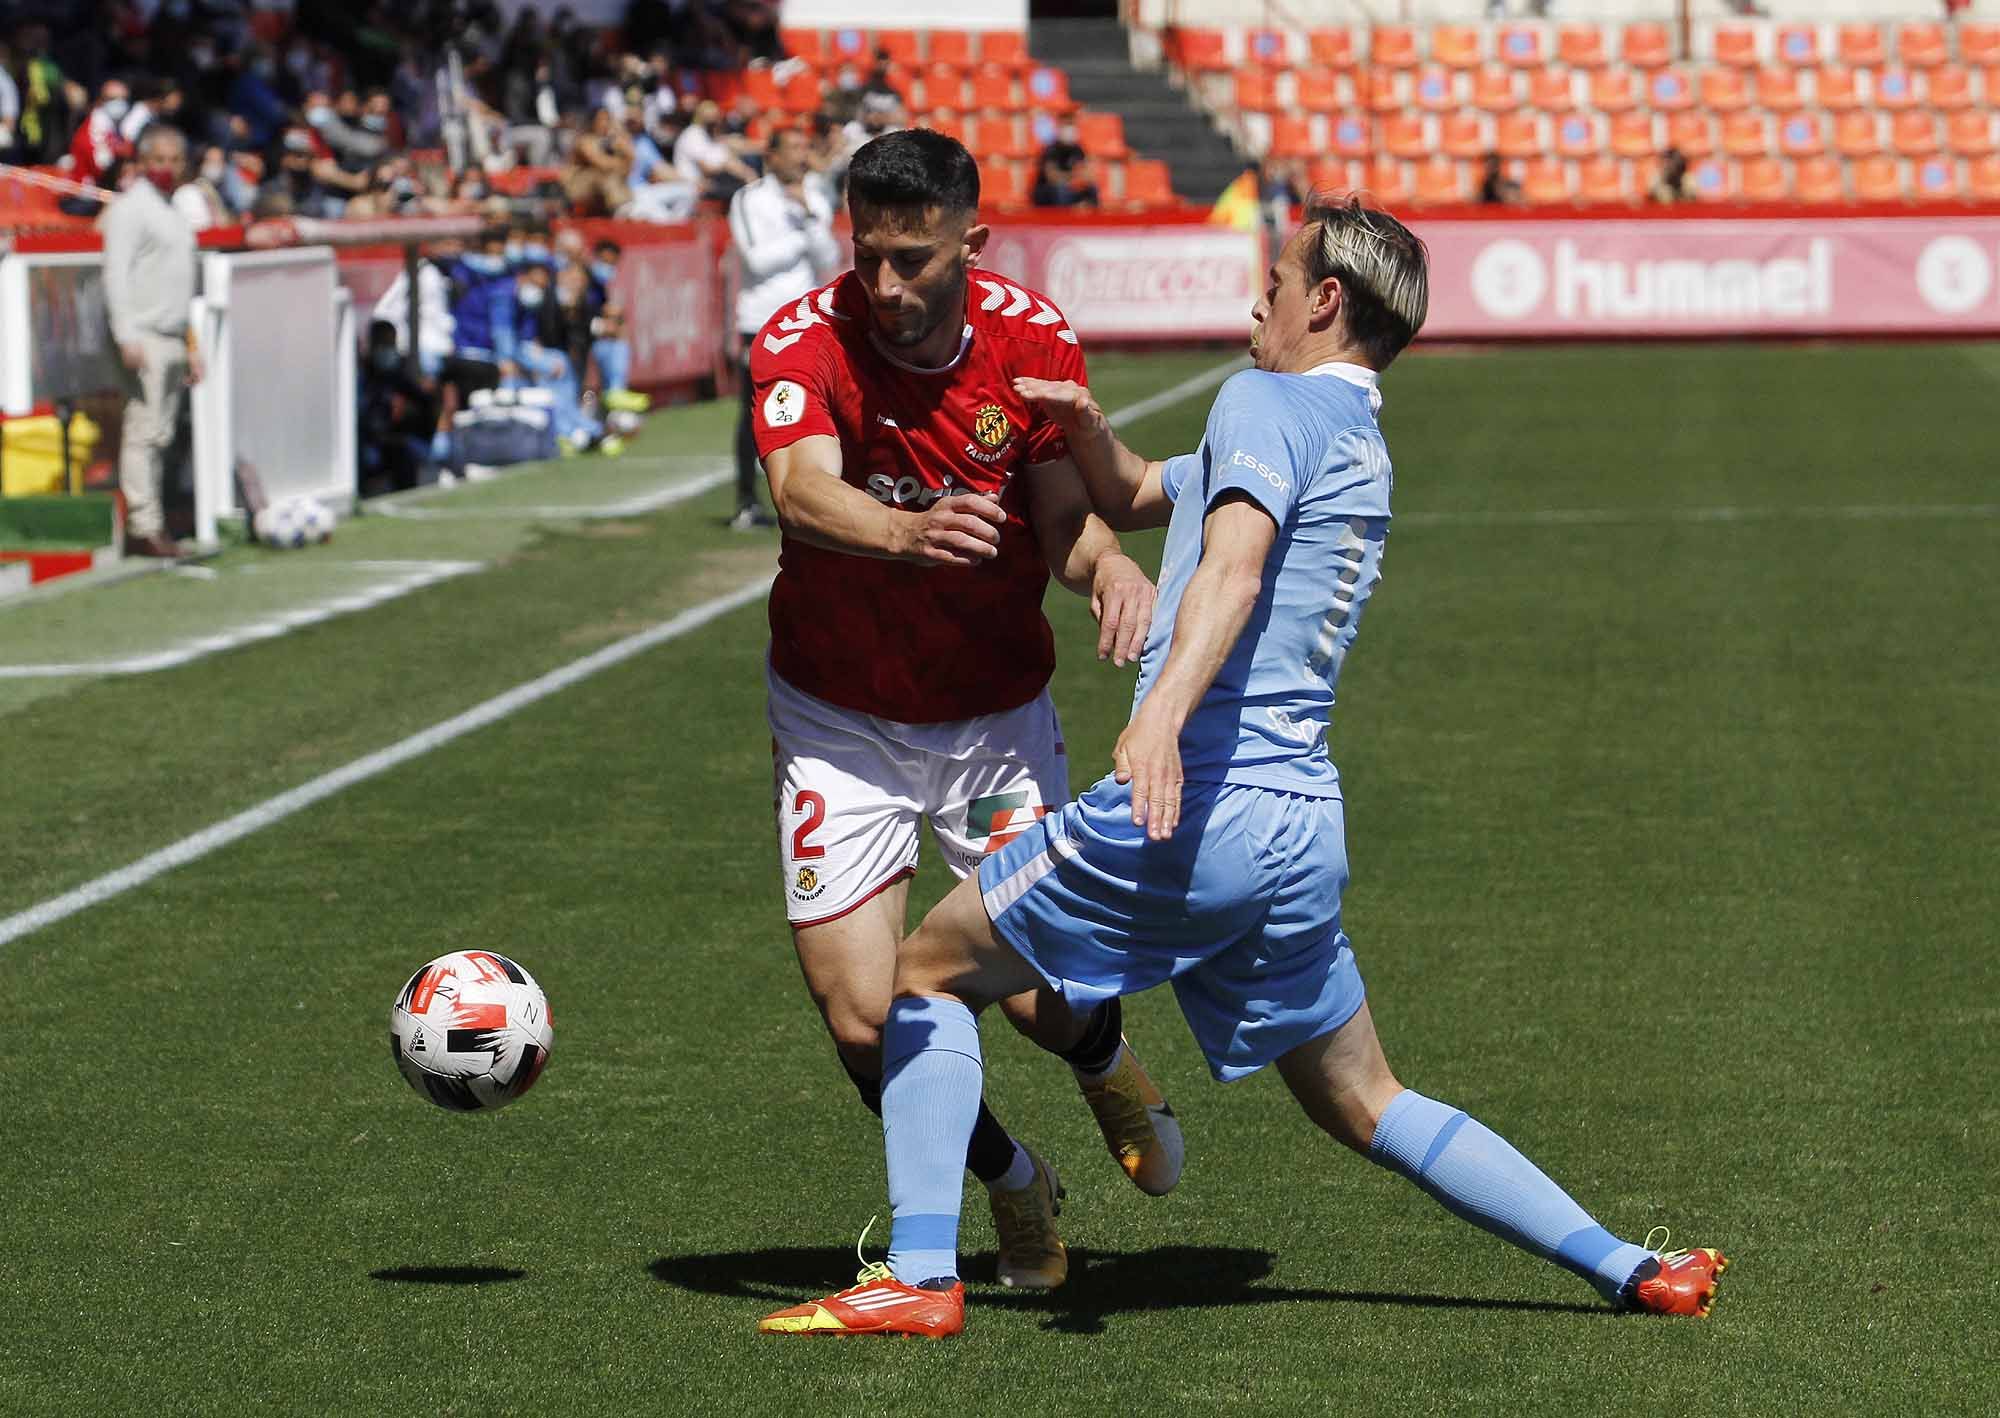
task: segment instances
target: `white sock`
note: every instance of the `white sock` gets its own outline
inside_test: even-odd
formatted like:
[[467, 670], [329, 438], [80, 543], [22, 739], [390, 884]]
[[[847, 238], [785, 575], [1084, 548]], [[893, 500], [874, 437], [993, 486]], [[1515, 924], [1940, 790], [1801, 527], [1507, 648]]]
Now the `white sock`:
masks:
[[1032, 1157], [1019, 1143], [1015, 1141], [1013, 1157], [1006, 1172], [985, 1184], [990, 1192], [1018, 1191], [1030, 1185], [1035, 1180], [1035, 1169]]

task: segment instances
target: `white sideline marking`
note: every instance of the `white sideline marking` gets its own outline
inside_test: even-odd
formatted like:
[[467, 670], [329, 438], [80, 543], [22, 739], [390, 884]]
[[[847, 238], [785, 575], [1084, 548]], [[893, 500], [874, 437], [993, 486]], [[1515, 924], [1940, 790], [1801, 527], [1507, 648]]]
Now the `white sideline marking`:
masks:
[[589, 505], [536, 505], [454, 508], [391, 503], [370, 510], [396, 519], [434, 521], [479, 520], [584, 520], [628, 517], [653, 512], [705, 493], [732, 480], [734, 470], [719, 470], [685, 481], [673, 483], [649, 492], [614, 502]]
[[64, 894], [0, 921], [0, 947], [135, 888], [169, 871], [192, 862], [293, 815], [352, 786], [500, 720], [667, 641], [672, 640], [766, 594], [773, 578], [767, 575], [689, 609], [667, 621], [624, 638], [383, 749], [353, 761]]
[[[178, 867], [189, 864], [287, 818], [350, 787], [491, 724], [598, 673], [696, 629], [766, 594], [776, 576], [763, 576], [486, 701], [454, 717], [311, 780], [85, 884], [0, 921], [0, 947], [134, 889]], [[1228, 377], [1243, 361], [1233, 361], [1107, 416], [1113, 424], [1167, 407], [1166, 394], [1181, 400]]]
[[1194, 394], [1224, 382], [1235, 373], [1251, 365], [1249, 355], [1241, 355], [1107, 415], [1107, 422], [1115, 428], [1139, 420], [1182, 402]]
[[1793, 521], [1897, 520], [1989, 520], [2000, 516], [2000, 504], [1856, 504], [1844, 505], [1670, 507], [1619, 509], [1564, 508], [1485, 512], [1417, 512], [1394, 517], [1393, 525], [1432, 527], [1598, 526]]
[[173, 668], [207, 656], [359, 610], [405, 595], [441, 581], [482, 569], [484, 563], [469, 561], [403, 561], [361, 560], [335, 564], [393, 573], [389, 578], [355, 591], [338, 594], [263, 619], [240, 624], [220, 633], [185, 640], [162, 651], [116, 659], [62, 663], [0, 665], [0, 680], [143, 674]]

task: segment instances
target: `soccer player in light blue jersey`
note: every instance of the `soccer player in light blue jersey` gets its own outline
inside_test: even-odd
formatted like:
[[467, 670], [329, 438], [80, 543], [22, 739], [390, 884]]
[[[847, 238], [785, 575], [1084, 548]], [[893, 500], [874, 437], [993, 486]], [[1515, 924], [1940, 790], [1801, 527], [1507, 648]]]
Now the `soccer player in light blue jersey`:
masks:
[[1403, 1087], [1386, 1063], [1339, 910], [1347, 873], [1340, 783], [1324, 742], [1338, 674], [1376, 582], [1390, 517], [1391, 465], [1380, 429], [1378, 377], [1422, 326], [1428, 303], [1424, 246], [1394, 218], [1354, 203], [1315, 203], [1272, 267], [1253, 316], [1255, 365], [1222, 386], [1196, 453], [1150, 463], [1120, 445], [1087, 391], [1071, 383], [1018, 380], [1016, 388], [1063, 426], [1098, 513], [1117, 530], [1167, 525], [1160, 592], [1130, 721], [1114, 751], [1115, 772], [999, 852], [941, 902], [902, 947], [884, 1042], [884, 1125], [894, 1222], [888, 1264], [868, 1266], [852, 1288], [765, 1317], [764, 1332], [957, 1334], [964, 1322], [955, 1248], [965, 1148], [983, 1083], [976, 1011], [1023, 990], [1051, 986], [1076, 1010], [1169, 981], [1216, 1078], [1228, 1082], [1273, 1063], [1310, 1118], [1338, 1141], [1417, 1184], [1458, 1216], [1581, 1276], [1616, 1306], [1660, 1313], [1707, 1314], [1726, 1258], [1712, 1249], [1658, 1253], [1613, 1236], [1509, 1143], [1461, 1111]]

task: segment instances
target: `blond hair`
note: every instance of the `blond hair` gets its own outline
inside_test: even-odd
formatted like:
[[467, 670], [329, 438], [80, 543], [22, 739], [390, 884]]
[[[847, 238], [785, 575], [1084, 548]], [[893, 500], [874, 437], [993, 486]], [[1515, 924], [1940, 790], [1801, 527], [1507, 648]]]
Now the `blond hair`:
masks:
[[1349, 336], [1377, 369], [1386, 368], [1422, 327], [1428, 313], [1427, 251], [1422, 241], [1388, 213], [1364, 206], [1359, 197], [1334, 198], [1315, 193], [1305, 208], [1305, 223], [1314, 229], [1303, 253], [1309, 287], [1330, 277], [1340, 280], [1344, 317]]

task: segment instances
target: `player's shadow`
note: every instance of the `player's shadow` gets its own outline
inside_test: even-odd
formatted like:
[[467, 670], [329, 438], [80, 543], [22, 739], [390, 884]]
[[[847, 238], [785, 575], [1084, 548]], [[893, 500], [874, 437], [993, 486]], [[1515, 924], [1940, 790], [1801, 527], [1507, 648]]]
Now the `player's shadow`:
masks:
[[[1046, 1329], [1081, 1334], [1103, 1333], [1109, 1316], [1167, 1309], [1286, 1303], [1299, 1301], [1446, 1309], [1478, 1309], [1606, 1315], [1616, 1313], [1607, 1307], [1558, 1302], [1298, 1287], [1267, 1283], [1277, 1257], [1272, 1252], [1242, 1248], [1176, 1245], [1131, 1252], [1103, 1252], [1072, 1248], [1068, 1283], [1052, 1292], [981, 1289], [976, 1304], [1047, 1313]], [[856, 1268], [852, 1249], [783, 1247], [738, 1252], [658, 1257], [648, 1267], [658, 1281], [689, 1291], [752, 1300], [777, 1308], [839, 1289]], [[969, 1283], [993, 1286], [997, 1257], [988, 1252], [966, 1258], [961, 1272]]]
[[382, 1282], [437, 1285], [475, 1285], [504, 1283], [524, 1279], [528, 1273], [523, 1269], [492, 1266], [404, 1266], [378, 1269], [369, 1273], [371, 1278]]

